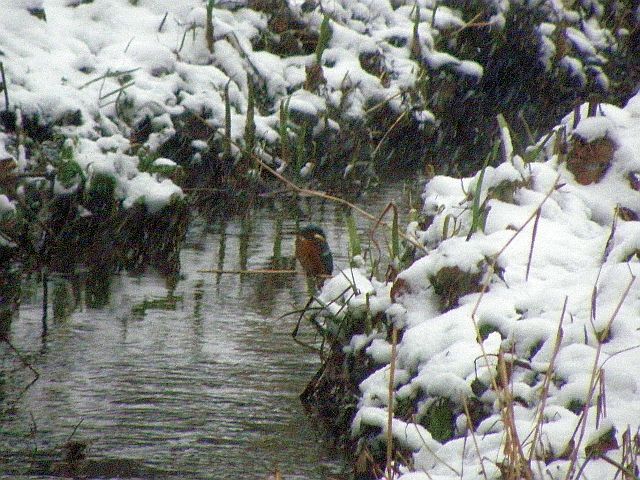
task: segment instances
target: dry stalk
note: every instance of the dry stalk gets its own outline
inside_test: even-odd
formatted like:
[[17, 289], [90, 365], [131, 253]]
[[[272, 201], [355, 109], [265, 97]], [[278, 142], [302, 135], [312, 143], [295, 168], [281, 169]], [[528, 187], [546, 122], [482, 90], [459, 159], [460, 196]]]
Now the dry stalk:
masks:
[[507, 479], [519, 479], [532, 480], [533, 476], [529, 463], [526, 461], [515, 423], [515, 414], [513, 406], [514, 405], [511, 385], [511, 375], [509, 375], [507, 366], [502, 352], [498, 354], [498, 364], [497, 368], [500, 379], [500, 390], [498, 391], [501, 395], [502, 420], [505, 427], [506, 438], [504, 448], [505, 454], [508, 460], [507, 471]]
[[[578, 455], [579, 447], [582, 443], [586, 431], [587, 417], [592, 399], [595, 392], [596, 383], [602, 368], [599, 364], [600, 354], [601, 356], [603, 342], [598, 340], [598, 345], [596, 350], [587, 397], [581, 416], [572, 436], [573, 441], [579, 429], [579, 434], [578, 439], [575, 443], [576, 446], [571, 453], [570, 457], [570, 461], [565, 480], [570, 480], [575, 470]], [[631, 288], [635, 281], [636, 277], [631, 273], [631, 278], [609, 320], [605, 328], [605, 332], [609, 332], [612, 324], [628, 295]], [[592, 301], [592, 309], [596, 302]]]
[[480, 466], [484, 479], [488, 480], [488, 476], [486, 470], [484, 466], [484, 458], [481, 454], [478, 443], [475, 433], [474, 428], [471, 421], [471, 416], [470, 412], [466, 398], [465, 398], [463, 402], [463, 406], [465, 413], [467, 424], [468, 429], [471, 433], [472, 438], [478, 459], [480, 460]]
[[[638, 460], [640, 456], [640, 445], [638, 437], [638, 432], [632, 439], [630, 429], [628, 426], [622, 436], [622, 454], [621, 458], [623, 464], [627, 465], [627, 469], [633, 472], [638, 471]], [[636, 480], [635, 475], [631, 476], [626, 476], [625, 474], [624, 480]]]
[[541, 429], [544, 422], [544, 411], [546, 406], [546, 402], [548, 398], [548, 393], [553, 374], [555, 361], [559, 351], [563, 336], [563, 330], [562, 328], [564, 316], [565, 315], [568, 301], [568, 297], [565, 297], [557, 332], [553, 352], [543, 382], [541, 394], [541, 401], [539, 405], [538, 417], [536, 421], [531, 447], [528, 458], [528, 463], [530, 465], [535, 453], [536, 444], [540, 435]]
[[452, 32], [452, 37], [458, 34], [464, 30], [468, 28], [481, 28], [486, 26], [490, 26], [495, 23], [491, 21], [477, 22], [475, 21], [483, 15], [484, 11], [482, 11], [477, 14], [468, 22], [464, 25], [458, 29]]
[[398, 117], [394, 122], [387, 130], [372, 153], [370, 158], [375, 158], [382, 145], [391, 132], [407, 115], [407, 110], [404, 110]]
[[393, 202], [389, 202], [377, 219], [374, 225], [369, 232], [369, 238], [372, 244], [375, 246], [378, 253], [378, 259], [382, 258], [382, 251], [379, 244], [375, 239], [375, 233], [379, 225], [384, 224], [382, 220], [389, 211], [393, 211], [397, 213], [397, 207]]
[[[521, 234], [529, 223], [535, 219], [544, 204], [557, 188], [560, 176], [559, 173], [549, 191], [545, 195], [536, 209], [514, 233], [511, 237], [493, 257], [488, 266], [488, 269], [477, 300], [471, 313], [471, 318], [476, 334], [477, 338], [481, 338], [480, 332], [476, 318], [478, 308], [489, 286], [490, 281], [494, 273], [496, 264], [500, 256], [509, 246], [517, 236]], [[486, 351], [482, 342], [478, 342], [481, 350], [482, 357], [485, 361], [486, 366], [490, 371], [491, 367], [489, 360], [489, 356]], [[497, 394], [503, 389], [498, 386], [495, 377], [491, 376], [491, 381], [492, 387]], [[487, 476], [484, 468], [483, 461], [476, 442], [476, 448], [484, 476]], [[503, 418], [505, 425], [508, 429], [509, 418]], [[520, 448], [521, 460], [525, 460], [524, 453], [522, 453], [520, 444]], [[468, 408], [464, 406], [468, 416]], [[530, 468], [526, 470], [531, 474]], [[506, 435], [511, 435], [508, 431]], [[515, 433], [515, 426], [513, 426], [514, 430]]]
[[390, 96], [369, 108], [369, 109], [365, 110], [364, 113], [366, 115], [375, 111], [388, 103], [389, 101], [402, 95], [404, 92], [400, 91]]
[[5, 105], [5, 111], [8, 112], [10, 108], [9, 101], [8, 88], [3, 62], [0, 62], [0, 79], [2, 82], [3, 89], [4, 93]]
[[392, 427], [393, 419], [394, 382], [397, 342], [398, 329], [394, 326], [392, 330], [391, 357], [389, 372], [388, 397], [387, 435], [386, 468], [387, 475], [387, 480], [393, 480], [394, 475], [393, 456], [393, 431]]
[[[419, 428], [417, 428], [418, 423], [413, 414], [412, 416], [412, 424], [415, 425], [416, 432], [420, 439], [424, 448], [437, 460], [445, 466], [450, 470], [457, 476], [462, 477], [463, 468], [459, 473], [455, 468], [450, 465], [443, 459], [431, 448], [429, 446], [424, 438], [421, 433]], [[428, 472], [424, 471], [425, 474], [430, 478], [431, 478]], [[468, 425], [470, 425], [469, 417], [468, 419], [467, 417]], [[408, 429], [409, 425], [408, 423], [406, 431]]]

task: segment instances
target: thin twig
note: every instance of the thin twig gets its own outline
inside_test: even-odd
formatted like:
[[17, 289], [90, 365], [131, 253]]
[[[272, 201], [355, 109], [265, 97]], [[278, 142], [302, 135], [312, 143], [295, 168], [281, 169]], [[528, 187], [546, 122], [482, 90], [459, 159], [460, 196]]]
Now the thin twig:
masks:
[[631, 479], [637, 479], [638, 477], [631, 469], [612, 459], [605, 454], [601, 454], [598, 458], [599, 458], [610, 464], [618, 469]]
[[73, 437], [75, 434], [77, 430], [83, 422], [84, 420], [84, 418], [82, 418], [74, 427], [71, 433], [68, 437], [65, 443], [70, 441]]
[[379, 150], [391, 132], [402, 120], [402, 119], [406, 117], [408, 112], [406, 109], [398, 117], [394, 122], [387, 130], [372, 153], [371, 156], [372, 159], [375, 159]]
[[134, 69], [119, 71], [113, 71], [109, 70], [104, 74], [94, 79], [93, 79], [78, 87], [79, 90], [84, 88], [96, 82], [103, 80], [107, 78], [117, 77], [123, 75], [127, 75], [135, 72], [141, 68], [139, 67]]
[[164, 15], [162, 20], [158, 28], [158, 32], [161, 33], [164, 25], [166, 21], [168, 14], [168, 10]]
[[525, 281], [528, 281], [532, 259], [533, 252], [535, 240], [536, 239], [537, 229], [541, 213], [541, 208], [537, 208], [535, 219], [533, 226], [532, 235], [529, 253], [527, 266], [526, 270]]
[[11, 342], [5, 335], [0, 336], [0, 340], [7, 344], [8, 346], [14, 353], [25, 367], [32, 371], [36, 379], [40, 376], [39, 372], [27, 361], [21, 353]]
[[[5, 342], [8, 346], [15, 354], [24, 366], [25, 366], [34, 374], [34, 378], [26, 385], [13, 401], [13, 404], [17, 404], [22, 397], [37, 380], [39, 379], [40, 375], [38, 371], [27, 361], [21, 353], [10, 341], [5, 335], [0, 335], [0, 341]], [[0, 411], [0, 418], [4, 412], [5, 411]]]
[[[411, 424], [407, 424], [405, 431], [409, 431], [408, 430], [409, 425], [413, 425], [415, 428], [415, 430], [422, 443], [421, 447], [430, 453], [433, 457], [450, 470], [457, 476], [462, 477], [464, 467], [464, 463], [460, 472], [459, 472], [453, 467], [447, 463], [447, 461], [439, 456], [427, 443], [420, 430], [420, 425], [415, 418], [415, 415], [413, 415]], [[423, 471], [430, 479], [429, 473], [425, 471]]]

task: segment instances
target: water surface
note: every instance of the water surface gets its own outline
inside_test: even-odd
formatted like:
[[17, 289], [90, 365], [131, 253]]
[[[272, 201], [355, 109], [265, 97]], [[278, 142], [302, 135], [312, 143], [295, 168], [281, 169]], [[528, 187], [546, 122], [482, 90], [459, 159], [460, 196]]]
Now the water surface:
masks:
[[[41, 376], [22, 396], [18, 396], [34, 376], [4, 343], [0, 349], [0, 476], [45, 479], [53, 464], [63, 456], [59, 447], [69, 440], [87, 443], [87, 458], [92, 463], [85, 475], [118, 478], [172, 478], [265, 479], [278, 467], [285, 479], [314, 479], [343, 478], [344, 462], [326, 440], [321, 428], [304, 410], [298, 397], [319, 366], [318, 356], [297, 344], [290, 337], [298, 315], [282, 316], [305, 305], [308, 298], [306, 283], [302, 274], [270, 275], [213, 274], [205, 271], [273, 268], [274, 240], [278, 229], [282, 235], [280, 267], [287, 267], [292, 261], [293, 235], [296, 225], [292, 211], [275, 201], [273, 207], [252, 211], [248, 218], [213, 222], [193, 221], [181, 254], [181, 275], [171, 281], [151, 272], [135, 277], [124, 274], [89, 279], [82, 272], [75, 278], [50, 277], [49, 285], [49, 327], [47, 337], [41, 337], [42, 290], [36, 281], [26, 282], [23, 303], [10, 329], [10, 341]], [[347, 266], [347, 239], [342, 212], [332, 205], [313, 200], [300, 203], [301, 223], [312, 221], [325, 227], [338, 268]], [[398, 183], [364, 199], [360, 206], [379, 214], [390, 199], [402, 200]], [[301, 335], [312, 341], [312, 328], [304, 324]], [[360, 221], [363, 232], [368, 222]]]

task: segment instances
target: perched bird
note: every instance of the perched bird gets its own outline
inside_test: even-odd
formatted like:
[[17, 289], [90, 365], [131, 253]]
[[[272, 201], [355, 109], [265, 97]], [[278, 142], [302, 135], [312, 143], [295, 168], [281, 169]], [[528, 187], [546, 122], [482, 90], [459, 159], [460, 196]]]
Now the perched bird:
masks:
[[323, 230], [319, 226], [310, 224], [300, 229], [297, 233], [295, 247], [295, 253], [296, 257], [304, 269], [307, 276], [317, 279], [321, 285], [323, 281], [323, 277], [330, 275], [333, 270], [333, 258]]

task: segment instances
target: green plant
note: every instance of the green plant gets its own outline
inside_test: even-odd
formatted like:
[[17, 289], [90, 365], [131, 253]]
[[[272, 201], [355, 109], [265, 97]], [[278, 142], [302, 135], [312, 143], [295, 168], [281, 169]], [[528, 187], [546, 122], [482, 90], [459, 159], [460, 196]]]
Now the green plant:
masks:
[[434, 439], [440, 442], [445, 442], [453, 437], [455, 429], [455, 418], [453, 410], [453, 406], [449, 400], [445, 398], [436, 398], [433, 402], [427, 409], [425, 413], [419, 421], [431, 434]]
[[[245, 126], [244, 137], [245, 148], [242, 155], [245, 157], [245, 163], [248, 168], [251, 163], [255, 146], [255, 134], [256, 130], [255, 117], [255, 91], [253, 83], [249, 77], [248, 82], [248, 101]], [[256, 165], [256, 171], [257, 169], [258, 165]]]
[[288, 132], [289, 108], [290, 96], [285, 100], [281, 100], [280, 105], [279, 122], [279, 126], [278, 130], [279, 134], [281, 154], [280, 152], [281, 160], [287, 164], [291, 163], [291, 150], [289, 140]]
[[294, 168], [296, 173], [299, 173], [306, 163], [307, 162], [306, 151], [307, 124], [306, 122], [299, 128], [296, 143], [296, 151], [295, 164]]
[[475, 190], [473, 195], [472, 212], [472, 223], [467, 238], [468, 241], [474, 233], [482, 226], [486, 220], [486, 213], [488, 213], [484, 204], [481, 205], [480, 201], [484, 177], [487, 166], [497, 157], [498, 152], [501, 142], [500, 140], [496, 140], [493, 145], [492, 149], [486, 157], [475, 186]]
[[349, 251], [350, 263], [353, 265], [355, 257], [361, 255], [362, 251], [359, 236], [357, 231], [356, 222], [354, 217], [350, 212], [345, 218], [349, 239]]
[[212, 12], [215, 4], [215, 0], [208, 0], [206, 7], [206, 26], [205, 35], [208, 51], [213, 54], [214, 44], [214, 37]]
[[325, 13], [320, 28], [318, 42], [316, 46], [315, 52], [316, 64], [320, 65], [322, 57], [323, 51], [327, 48], [330, 41], [332, 37], [332, 31], [330, 23], [330, 17]]
[[[448, 238], [451, 238], [458, 235], [461, 230], [462, 225], [458, 221], [457, 217], [452, 214], [447, 214], [444, 219], [443, 224], [442, 235], [442, 239], [445, 240]], [[450, 225], [452, 221], [453, 223], [450, 231]]]
[[223, 155], [225, 160], [229, 160], [232, 158], [231, 151], [231, 109], [229, 93], [229, 87], [231, 80], [230, 78], [226, 84], [224, 90], [225, 116], [225, 131], [224, 136], [222, 140], [223, 146]]
[[64, 142], [59, 153], [59, 158], [57, 162], [55, 162], [56, 172], [56, 178], [64, 187], [68, 188], [77, 183], [84, 183], [86, 180], [86, 176], [81, 166], [75, 160], [73, 146], [70, 142]]

